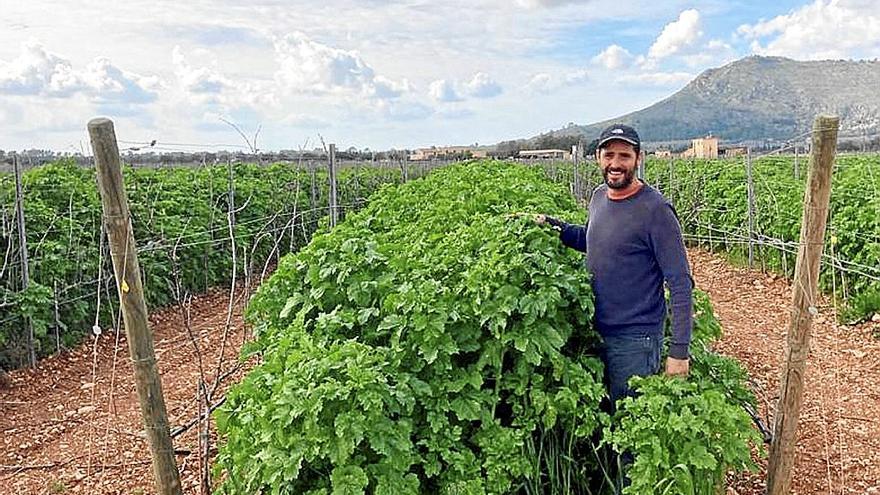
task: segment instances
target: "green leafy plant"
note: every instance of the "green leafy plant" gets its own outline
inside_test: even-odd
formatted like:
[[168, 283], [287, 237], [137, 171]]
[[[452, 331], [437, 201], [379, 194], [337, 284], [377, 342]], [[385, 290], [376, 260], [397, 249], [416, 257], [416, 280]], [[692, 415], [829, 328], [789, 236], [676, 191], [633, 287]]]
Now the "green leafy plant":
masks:
[[[304, 250], [283, 259], [273, 277], [263, 285], [249, 307], [249, 316], [259, 329], [264, 362], [233, 392], [217, 418], [227, 442], [218, 454], [218, 471], [226, 474], [222, 489], [232, 494], [238, 490], [283, 493], [506, 493], [541, 474], [526, 447], [558, 426], [577, 441], [586, 441], [608, 418], [597, 407], [604, 394], [599, 360], [583, 353], [596, 338], [588, 324], [592, 309], [589, 286], [578, 256], [528, 219], [510, 215], [519, 211], [577, 211], [565, 192], [542, 179], [539, 171], [503, 163], [477, 162], [437, 171], [425, 179], [377, 192], [368, 206], [332, 231], [318, 234]], [[304, 419], [289, 412], [293, 400], [285, 391], [315, 396]], [[261, 470], [261, 465], [274, 458], [296, 461], [296, 468]], [[351, 375], [326, 374], [337, 367], [370, 377], [355, 383]], [[363, 358], [363, 367], [349, 361]]]
[[[825, 254], [840, 259], [843, 263], [831, 263], [826, 257], [820, 276], [820, 287], [846, 305], [843, 317], [848, 320], [867, 319], [880, 310], [880, 282], [880, 195], [880, 155], [868, 155], [840, 155], [836, 158], [832, 181], [832, 192], [826, 239]], [[731, 160], [677, 160], [671, 172], [668, 160], [649, 160], [646, 165], [647, 181], [657, 186], [673, 200], [686, 232], [703, 245], [725, 253], [738, 262], [747, 259], [748, 216], [745, 160], [740, 158]], [[753, 255], [761, 267], [789, 276], [793, 275], [799, 239], [807, 164], [802, 159], [800, 177], [795, 177], [792, 156], [767, 156], [753, 162], [756, 219], [755, 232], [758, 241]]]
[[[80, 167], [71, 161], [59, 161], [23, 173], [24, 205], [32, 287], [39, 288], [41, 300], [33, 300], [37, 292], [21, 293], [19, 265], [9, 263], [0, 286], [0, 366], [15, 367], [26, 361], [21, 350], [26, 342], [20, 331], [25, 316], [34, 320], [39, 355], [57, 348], [45, 330], [54, 323], [54, 301], [59, 301], [59, 344], [70, 346], [89, 333], [100, 305], [99, 324], [104, 327], [113, 325], [117, 302], [109, 253], [100, 247], [102, 210], [93, 169]], [[227, 226], [229, 178], [227, 165], [150, 169], [123, 169], [148, 305], [153, 308], [173, 302], [175, 290], [198, 292], [229, 282], [232, 272], [232, 244]], [[258, 277], [265, 261], [306, 244], [326, 214], [328, 181], [326, 172], [314, 173], [316, 196], [313, 204], [311, 196], [312, 175], [308, 169], [289, 164], [234, 164], [235, 233], [238, 277], [249, 272]], [[341, 169], [338, 174], [339, 204], [349, 210], [362, 205], [363, 198], [383, 184], [400, 181], [400, 171], [361, 167]], [[0, 230], [0, 251], [13, 255], [19, 247], [15, 222], [4, 221]], [[0, 210], [6, 220], [13, 218], [15, 194], [12, 180], [0, 182]], [[50, 293], [57, 285], [58, 293], [54, 296]]]
[[[620, 414], [613, 423], [599, 406], [605, 395], [601, 363], [592, 352], [599, 340], [591, 325], [592, 297], [580, 254], [563, 247], [554, 234], [515, 212], [555, 212], [573, 220], [580, 215], [568, 192], [549, 182], [541, 170], [506, 163], [482, 161], [450, 167], [405, 185], [381, 188], [364, 208], [331, 231], [321, 231], [301, 252], [285, 257], [251, 302], [247, 313], [259, 336], [248, 351], [262, 354], [262, 363], [231, 391], [216, 417], [223, 440], [215, 467], [222, 493], [560, 493], [596, 493], [610, 486], [611, 475], [599, 442], [642, 455], [633, 441], [649, 435], [649, 424]], [[691, 401], [694, 415], [725, 413], [728, 419], [697, 418], [687, 431], [703, 430], [703, 423], [742, 426], [737, 400], [749, 398], [735, 363], [699, 347], [702, 357], [694, 364], [695, 382], [646, 388], [638, 401], [623, 410], [641, 407], [663, 435], [668, 408], [658, 408], [657, 403]], [[722, 431], [700, 440], [712, 443], [708, 452], [720, 454], [713, 469], [750, 467], [748, 446], [755, 438], [746, 432], [730, 438]], [[683, 467], [702, 474], [706, 458], [690, 450], [671, 449], [666, 455], [675, 462], [638, 475], [664, 480]], [[697, 295], [697, 336], [701, 347], [721, 333], [706, 296]]]
[[641, 395], [637, 398], [624, 398], [614, 420], [616, 426], [608, 431], [605, 437], [617, 451], [634, 454], [634, 462], [626, 471], [631, 483], [622, 493], [628, 494], [714, 494], [723, 483], [725, 474], [729, 469], [740, 470], [757, 468], [751, 458], [751, 447], [760, 444], [760, 437], [751, 425], [751, 419], [738, 404], [730, 402], [726, 390], [710, 382], [702, 380], [690, 381], [663, 376], [633, 377], [632, 384]]

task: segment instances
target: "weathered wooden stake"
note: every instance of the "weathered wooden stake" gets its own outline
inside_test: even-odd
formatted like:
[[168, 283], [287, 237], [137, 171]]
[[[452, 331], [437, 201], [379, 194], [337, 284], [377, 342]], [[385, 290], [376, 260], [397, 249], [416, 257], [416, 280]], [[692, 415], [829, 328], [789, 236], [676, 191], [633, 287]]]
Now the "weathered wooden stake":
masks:
[[[16, 211], [19, 240], [22, 287], [22, 291], [26, 291], [29, 287], [29, 267], [28, 252], [23, 205], [24, 201], [22, 186], [22, 174], [17, 154], [13, 154], [13, 165], [15, 178], [16, 196]], [[28, 315], [26, 323], [27, 347], [29, 364], [32, 368], [36, 366], [35, 340], [32, 322]]]
[[[579, 154], [578, 145], [572, 145], [571, 151], [573, 164], [573, 185], [574, 195], [577, 201], [580, 201], [582, 196], [581, 191], [580, 177], [579, 164]], [[555, 169], [555, 162], [553, 166]]]
[[637, 169], [637, 178], [644, 181], [645, 173], [645, 167], [646, 151], [642, 150], [640, 153], [640, 158]]
[[328, 165], [329, 169], [329, 198], [330, 220], [330, 226], [331, 228], [335, 227], [338, 221], [337, 194], [336, 161], [336, 145], [332, 142], [329, 146], [329, 161]]
[[755, 219], [754, 186], [752, 170], [751, 150], [747, 147], [746, 162], [747, 188], [748, 227], [748, 261], [749, 267], [754, 267], [754, 239]]
[[57, 284], [57, 280], [53, 280], [53, 292], [54, 314], [54, 329], [56, 344], [56, 354], [60, 354], [61, 349], [60, 340], [60, 331], [61, 323], [59, 313], [58, 293]]
[[836, 150], [839, 121], [838, 117], [821, 115], [814, 120], [807, 184], [805, 191], [801, 232], [793, 285], [791, 320], [788, 328], [784, 366], [781, 378], [780, 396], [774, 419], [775, 425], [768, 466], [768, 495], [781, 495], [789, 493], [796, 446], [796, 430], [803, 397], [804, 374], [809, 348], [812, 317], [817, 314], [816, 299], [821, 257], [830, 199], [832, 167]]
[[159, 495], [180, 495], [182, 491], [168, 426], [167, 414], [154, 352], [152, 334], [148, 325], [146, 308], [134, 236], [131, 227], [130, 214], [120, 166], [118, 147], [112, 121], [105, 118], [96, 118], [87, 123], [95, 159], [99, 189], [102, 200], [104, 216], [130, 354], [133, 364], [136, 385], [146, 434], [151, 453], [155, 481]]

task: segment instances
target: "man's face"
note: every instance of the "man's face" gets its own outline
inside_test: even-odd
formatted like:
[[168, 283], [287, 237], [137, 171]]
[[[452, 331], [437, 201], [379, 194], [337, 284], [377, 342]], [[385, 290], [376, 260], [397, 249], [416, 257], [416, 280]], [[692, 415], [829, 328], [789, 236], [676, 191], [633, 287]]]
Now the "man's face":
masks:
[[634, 179], [639, 157], [635, 150], [634, 146], [626, 142], [619, 140], [609, 141], [603, 148], [600, 148], [597, 152], [597, 160], [602, 171], [603, 177], [609, 188], [614, 189], [624, 189], [633, 183]]

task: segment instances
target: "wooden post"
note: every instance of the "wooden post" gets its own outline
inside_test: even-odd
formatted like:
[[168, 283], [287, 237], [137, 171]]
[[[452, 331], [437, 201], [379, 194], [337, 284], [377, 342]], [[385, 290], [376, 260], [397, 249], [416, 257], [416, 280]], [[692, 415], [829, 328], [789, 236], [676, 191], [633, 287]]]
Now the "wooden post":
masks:
[[98, 184], [102, 200], [104, 216], [130, 354], [135, 374], [136, 387], [148, 443], [151, 452], [155, 483], [160, 495], [180, 495], [182, 491], [169, 431], [165, 403], [153, 348], [153, 340], [147, 319], [147, 314], [134, 236], [131, 227], [130, 213], [120, 166], [118, 147], [112, 121], [104, 118], [90, 120], [88, 127], [96, 164]]
[[336, 160], [336, 145], [332, 142], [329, 146], [329, 198], [330, 220], [330, 227], [332, 228], [336, 226], [338, 221], [337, 194]]
[[668, 185], [667, 192], [666, 196], [670, 203], [674, 205], [674, 193], [673, 189], [674, 179], [674, 157], [670, 154], [669, 170]]
[[319, 217], [317, 209], [317, 195], [316, 172], [316, 167], [313, 161], [309, 159], [308, 165], [310, 176], [311, 183], [310, 190], [310, 199], [311, 205], [310, 205], [312, 221]]
[[57, 280], [53, 280], [53, 291], [54, 313], [54, 329], [56, 344], [56, 353], [60, 354], [61, 349], [60, 340], [60, 331], [61, 323], [59, 313], [58, 293], [57, 284]]
[[234, 168], [234, 164], [232, 160], [228, 158], [227, 162], [228, 174], [228, 188], [227, 192], [229, 223], [231, 229], [234, 229], [235, 225], [235, 199]]
[[[25, 218], [23, 208], [24, 199], [22, 187], [22, 173], [18, 159], [17, 154], [13, 154], [13, 165], [15, 178], [16, 196], [16, 211], [19, 241], [21, 269], [22, 291], [26, 291], [29, 287], [29, 267], [28, 252], [25, 223]], [[26, 339], [29, 363], [32, 368], [36, 366], [35, 340], [32, 323], [28, 315], [25, 322], [26, 330]]]
[[794, 160], [794, 177], [797, 181], [799, 178], [799, 152], [798, 145], [796, 142], [794, 148], [795, 153]]
[[754, 240], [755, 218], [754, 195], [754, 187], [752, 171], [751, 150], [747, 147], [746, 162], [747, 188], [748, 226], [748, 259], [749, 267], [754, 267]]
[[399, 151], [397, 157], [398, 163], [402, 173], [402, 182], [405, 183], [409, 181], [408, 172], [408, 159], [406, 155], [401, 151]]
[[781, 495], [789, 493], [796, 445], [796, 430], [803, 398], [804, 371], [809, 350], [812, 318], [817, 314], [816, 297], [823, 243], [830, 201], [832, 168], [836, 150], [839, 121], [838, 117], [821, 115], [814, 120], [807, 186], [805, 190], [801, 232], [794, 278], [791, 315], [785, 350], [785, 362], [781, 378], [780, 395], [774, 419], [775, 424], [768, 465], [768, 495]]
[[[581, 189], [579, 177], [579, 168], [578, 151], [578, 147], [576, 144], [572, 146], [571, 150], [573, 165], [573, 185], [574, 195], [577, 201], [581, 201]], [[553, 165], [555, 168], [555, 163]]]
[[637, 176], [639, 180], [644, 180], [645, 168], [645, 163], [646, 153], [643, 149], [640, 154], [640, 158], [638, 163], [637, 172]]

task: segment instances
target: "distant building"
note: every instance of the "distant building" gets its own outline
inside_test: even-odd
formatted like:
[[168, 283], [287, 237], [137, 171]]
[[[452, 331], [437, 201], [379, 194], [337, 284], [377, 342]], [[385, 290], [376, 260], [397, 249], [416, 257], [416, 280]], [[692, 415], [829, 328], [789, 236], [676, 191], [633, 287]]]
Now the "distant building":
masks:
[[538, 149], [536, 150], [521, 150], [517, 153], [519, 158], [530, 159], [554, 159], [569, 160], [571, 157], [571, 153], [567, 151], [559, 149]]
[[436, 159], [449, 159], [472, 158], [483, 158], [487, 157], [487, 151], [468, 146], [458, 146], [436, 147], [433, 146], [429, 148], [420, 148], [415, 150], [409, 155], [408, 159], [412, 161], [420, 161]]
[[709, 135], [703, 138], [693, 139], [692, 142], [693, 158], [713, 159], [718, 159], [718, 138], [714, 136]]
[[726, 147], [719, 147], [719, 156], [724, 157], [730, 157], [743, 156], [747, 154], [747, 148], [744, 146], [730, 146]]
[[671, 150], [667, 149], [659, 149], [654, 152], [654, 156], [660, 158], [668, 158], [673, 156], [673, 154]]

